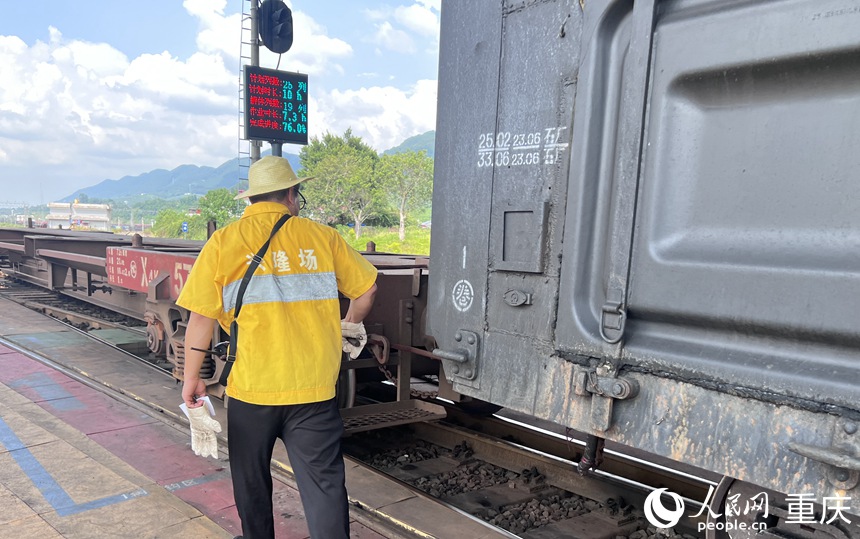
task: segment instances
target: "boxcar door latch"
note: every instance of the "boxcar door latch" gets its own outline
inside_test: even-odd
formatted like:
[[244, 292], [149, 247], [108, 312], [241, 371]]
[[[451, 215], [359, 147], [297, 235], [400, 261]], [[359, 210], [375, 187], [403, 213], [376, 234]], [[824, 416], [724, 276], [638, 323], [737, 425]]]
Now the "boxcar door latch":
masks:
[[596, 431], [607, 431], [611, 425], [614, 400], [634, 398], [638, 393], [639, 387], [637, 380], [625, 377], [619, 377], [614, 366], [608, 362], [593, 368], [577, 366], [574, 371], [574, 391], [577, 396], [591, 396], [591, 418], [592, 426]]
[[791, 441], [788, 445], [789, 450], [806, 458], [829, 465], [826, 474], [829, 482], [837, 488], [847, 490], [855, 488], [860, 482], [860, 459], [853, 455], [849, 448], [821, 447]]
[[601, 309], [601, 317], [599, 329], [601, 337], [609, 344], [615, 344], [621, 341], [624, 333], [626, 320], [625, 291], [618, 288], [612, 288], [608, 291], [606, 301]]

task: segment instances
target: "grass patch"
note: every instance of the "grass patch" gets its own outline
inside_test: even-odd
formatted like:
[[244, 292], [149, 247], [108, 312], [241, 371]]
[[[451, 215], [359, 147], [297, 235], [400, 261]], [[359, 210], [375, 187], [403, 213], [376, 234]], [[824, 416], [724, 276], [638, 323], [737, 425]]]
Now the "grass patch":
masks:
[[338, 225], [337, 230], [354, 249], [364, 252], [367, 248], [367, 243], [371, 241], [376, 244], [376, 251], [380, 252], [419, 255], [429, 255], [431, 230], [414, 227], [407, 228], [405, 240], [401, 242], [399, 238], [398, 228], [362, 227], [362, 236], [356, 240], [353, 228]]

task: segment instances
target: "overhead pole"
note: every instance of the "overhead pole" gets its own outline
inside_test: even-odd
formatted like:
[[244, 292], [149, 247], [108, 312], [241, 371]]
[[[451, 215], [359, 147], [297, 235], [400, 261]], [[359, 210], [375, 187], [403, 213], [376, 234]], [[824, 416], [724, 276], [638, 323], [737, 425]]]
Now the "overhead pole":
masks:
[[[280, 157], [282, 156], [282, 145], [280, 142], [270, 141], [272, 151], [272, 155]], [[259, 32], [255, 32], [255, 41], [257, 53], [259, 56]], [[259, 25], [259, 20], [255, 17], [254, 23]], [[255, 5], [257, 4], [258, 0], [252, 0]], [[257, 143], [261, 145], [261, 141]], [[260, 64], [254, 64], [258, 66]], [[258, 150], [259, 153], [259, 147]]]
[[[259, 0], [251, 0], [251, 42], [251, 65], [255, 67], [259, 67], [259, 51], [260, 47], [259, 42]], [[262, 142], [258, 140], [250, 140], [250, 161], [252, 164], [260, 159]], [[248, 99], [246, 88], [245, 99]]]
[[[287, 51], [291, 47], [293, 39], [292, 16], [289, 7], [281, 0], [263, 0], [261, 5], [260, 0], [250, 0], [251, 35], [250, 44], [251, 50], [250, 65], [259, 68], [260, 41], [268, 48], [274, 52], [280, 54]], [[261, 140], [254, 139], [250, 141], [250, 160], [251, 164], [259, 160], [262, 146]], [[272, 155], [281, 157], [283, 143], [278, 137], [273, 135], [275, 140], [269, 140]], [[246, 100], [248, 90], [246, 87]]]

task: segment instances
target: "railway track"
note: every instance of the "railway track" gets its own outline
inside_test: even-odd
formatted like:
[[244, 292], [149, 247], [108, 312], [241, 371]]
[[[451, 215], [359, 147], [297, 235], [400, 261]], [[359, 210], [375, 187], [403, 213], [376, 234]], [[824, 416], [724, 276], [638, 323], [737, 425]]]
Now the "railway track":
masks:
[[76, 298], [45, 290], [23, 281], [15, 281], [0, 277], [0, 295], [45, 315], [56, 319], [86, 334], [91, 338], [127, 353], [129, 356], [167, 372], [171, 372], [172, 364], [150, 352], [147, 342], [146, 323], [96, 305], [86, 303]]
[[[577, 470], [584, 442], [572, 439], [566, 440], [494, 417], [486, 418], [469, 417], [449, 407], [449, 419], [354, 435], [344, 440], [346, 453], [406, 484], [519, 537], [534, 539], [567, 537], [590, 538], [600, 537], [641, 539], [654, 537], [691, 539], [697, 537], [694, 527], [698, 522], [691, 520], [688, 527], [661, 531], [648, 523], [641, 511], [634, 509], [642, 506], [653, 485], [666, 486], [692, 500], [703, 500], [711, 482], [684, 473], [610, 451], [606, 453], [601, 469], [582, 474]], [[518, 442], [524, 436], [530, 440], [530, 446]]]
[[[358, 433], [345, 438], [344, 449], [347, 458], [382, 473], [390, 480], [501, 530], [503, 535], [533, 539], [564, 537], [645, 539], [650, 537], [694, 539], [694, 528], [658, 529], [649, 524], [637, 507], [642, 507], [648, 493], [662, 486], [691, 500], [703, 500], [711, 482], [608, 449], [599, 468], [582, 474], [578, 469], [586, 441], [574, 436], [549, 432], [503, 416], [474, 416], [448, 404], [448, 420]], [[91, 337], [159, 368], [166, 381], [169, 376], [169, 364], [158, 365], [146, 348], [146, 333], [140, 321], [26, 284], [4, 281], [0, 295], [73, 326]], [[276, 474], [288, 473], [275, 464]]]

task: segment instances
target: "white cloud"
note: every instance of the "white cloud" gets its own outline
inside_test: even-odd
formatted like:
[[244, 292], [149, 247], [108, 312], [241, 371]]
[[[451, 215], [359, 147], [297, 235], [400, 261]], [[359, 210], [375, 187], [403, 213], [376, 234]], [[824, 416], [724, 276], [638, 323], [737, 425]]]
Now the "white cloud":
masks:
[[435, 128], [437, 82], [433, 80], [419, 80], [410, 90], [405, 92], [391, 86], [362, 88], [357, 90], [334, 90], [311, 102], [317, 110], [316, 129], [312, 129], [311, 136], [321, 136], [326, 131], [339, 134], [349, 128], [378, 151], [383, 151], [400, 143], [406, 138]]
[[[353, 53], [353, 49], [346, 41], [328, 36], [326, 28], [304, 13], [299, 11], [293, 11], [294, 40], [292, 48], [282, 56], [279, 69], [302, 72], [317, 76], [329, 73], [343, 73], [343, 68], [338, 62], [350, 58]], [[265, 67], [274, 68], [278, 62], [278, 55], [269, 51], [261, 46], [260, 55], [260, 64]]]
[[[67, 38], [56, 28], [50, 27], [48, 40], [29, 44], [16, 36], [0, 36], [0, 184], [26, 181], [31, 201], [45, 202], [109, 178], [138, 174], [157, 168], [173, 168], [184, 163], [217, 166], [236, 155], [238, 131], [239, 46], [242, 14], [225, 15], [227, 0], [184, 0], [182, 7], [197, 20], [197, 52], [183, 59], [167, 51], [130, 58], [112, 45]], [[403, 76], [384, 55], [388, 49], [402, 53], [425, 47], [438, 33], [438, 0], [420, 0], [364, 13], [376, 22], [368, 24], [383, 60], [370, 60], [373, 48], [356, 38], [359, 52], [345, 40], [335, 36], [305, 12], [294, 11], [294, 47], [282, 56], [279, 69], [305, 72], [311, 76], [311, 137], [327, 132], [343, 133], [348, 127], [381, 152], [406, 138], [435, 128], [436, 80], [419, 80], [409, 87], [380, 86], [354, 87], [371, 79], [403, 82]], [[278, 56], [261, 47], [261, 66], [275, 68]], [[340, 76], [352, 70], [360, 74], [343, 83]]]
[[201, 52], [208, 53], [222, 53], [233, 59], [238, 59], [240, 54], [241, 14], [235, 14], [225, 18], [219, 19], [216, 24], [210, 27], [202, 29], [198, 34], [196, 42]]
[[414, 43], [409, 34], [402, 30], [394, 28], [390, 22], [384, 21], [376, 26], [376, 31], [369, 41], [379, 45], [388, 50], [398, 52], [409, 54], [413, 53], [415, 49]]
[[420, 34], [428, 36], [437, 36], [439, 32], [439, 21], [437, 15], [428, 8], [418, 4], [414, 4], [410, 6], [401, 6], [396, 8], [394, 14], [395, 19], [409, 29]]
[[[240, 36], [242, 25], [242, 14], [238, 13], [224, 17], [224, 10], [227, 0], [184, 0], [183, 5], [187, 12], [198, 19], [200, 27], [196, 39], [196, 44], [201, 52], [211, 54], [223, 54], [232, 59], [238, 60], [240, 52]], [[246, 26], [250, 26], [250, 22]]]
[[363, 12], [365, 16], [368, 20], [375, 21], [379, 21], [384, 20], [390, 17], [393, 11], [389, 8], [380, 8], [378, 9], [364, 9]]
[[199, 100], [210, 105], [224, 107], [236, 99], [227, 92], [235, 87], [237, 76], [226, 68], [222, 57], [196, 53], [184, 62], [164, 52], [158, 55], [144, 54], [133, 60], [121, 76], [104, 78], [104, 83], [118, 89], [126, 89], [148, 98], [157, 103], [163, 103], [164, 99], [175, 98], [190, 100]]
[[[25, 102], [29, 99], [40, 99], [46, 90], [42, 90], [41, 95], [28, 95], [28, 86], [33, 86], [32, 79], [37, 75], [36, 71], [39, 67], [39, 62], [34, 62], [29, 59], [29, 52], [27, 45], [19, 38], [15, 36], [0, 36], [0, 63], [3, 67], [0, 71], [0, 111], [7, 111], [19, 114], [24, 114], [28, 107]], [[24, 57], [28, 59], [28, 65], [26, 69], [21, 62]]]
[[364, 16], [374, 24], [375, 31], [367, 40], [383, 49], [412, 55], [416, 50], [414, 37], [422, 36], [434, 38], [434, 49], [438, 49], [439, 22], [438, 14], [441, 6], [441, 0], [421, 0], [409, 5], [403, 5], [392, 8], [387, 6], [375, 9], [364, 9]]
[[198, 18], [205, 27], [211, 27], [217, 25], [223, 17], [224, 9], [227, 4], [227, 0], [183, 0], [183, 7], [190, 14]]
[[417, 0], [417, 3], [428, 9], [433, 9], [437, 12], [441, 11], [441, 0]]
[[[75, 41], [68, 44], [66, 48], [56, 50], [55, 54], [69, 54], [68, 59], [77, 67], [82, 68], [91, 73], [95, 77], [99, 77], [119, 73], [128, 65], [128, 59], [123, 53], [106, 44], [95, 44], [79, 41]], [[55, 56], [55, 60], [62, 61]]]
[[235, 152], [235, 137], [220, 139], [212, 135], [223, 127], [237, 123], [236, 73], [227, 69], [221, 56], [196, 53], [184, 62], [165, 52], [158, 55], [144, 54], [129, 62], [124, 54], [107, 44], [97, 44], [76, 40], [65, 40], [58, 30], [51, 28], [49, 43], [38, 42], [29, 47], [16, 37], [0, 37], [0, 118], [0, 144], [5, 150], [4, 164], [14, 167], [58, 164], [68, 166], [70, 175], [88, 172], [98, 180], [104, 179], [105, 173], [95, 167], [97, 161], [128, 157], [147, 161], [145, 168], [128, 172], [138, 173], [160, 166], [175, 166], [189, 160], [186, 151], [190, 141], [205, 141], [205, 155], [198, 155], [203, 164], [220, 164], [231, 149]]

